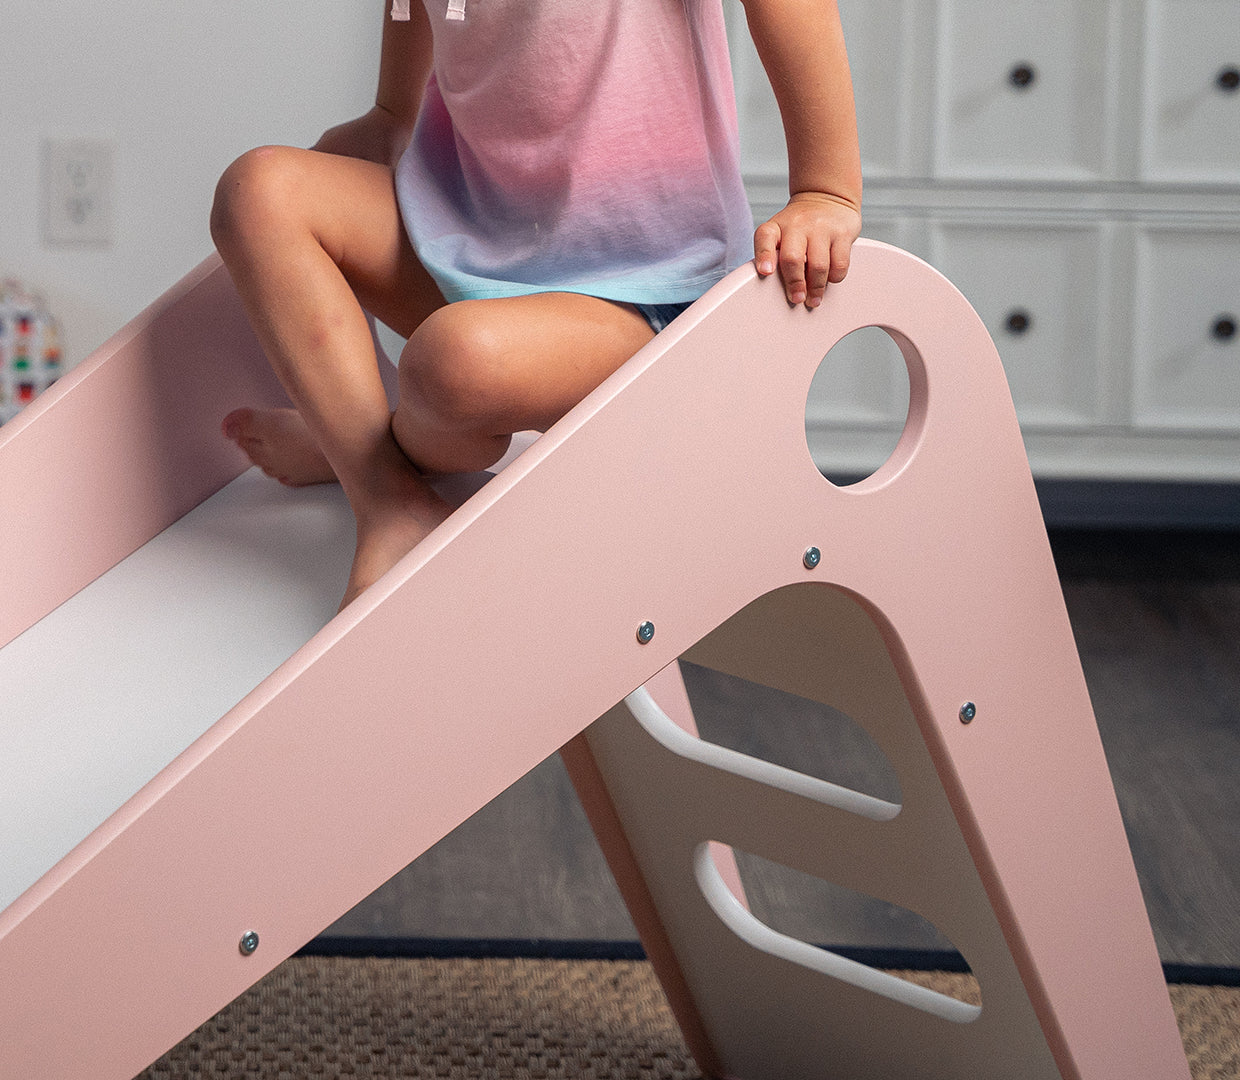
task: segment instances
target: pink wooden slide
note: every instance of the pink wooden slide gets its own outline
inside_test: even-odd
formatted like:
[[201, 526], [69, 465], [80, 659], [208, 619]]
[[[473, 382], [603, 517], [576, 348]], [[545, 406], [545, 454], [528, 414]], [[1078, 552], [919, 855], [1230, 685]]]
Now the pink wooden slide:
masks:
[[[530, 769], [560, 747], [688, 1041], [706, 1075], [736, 1078], [1186, 1080], [1188, 1073], [999, 360], [981, 321], [947, 280], [906, 252], [862, 240], [848, 278], [818, 311], [789, 310], [776, 283], [739, 268], [493, 479], [454, 482], [461, 509], [345, 613], [331, 617], [350, 560], [351, 522], [334, 489], [285, 490], [250, 471], [218, 433], [219, 419], [236, 404], [281, 400], [218, 261], [209, 260], [0, 433], [0, 685], [0, 1076], [36, 1080], [127, 1080]], [[981, 985], [979, 1009], [772, 930], [746, 909], [725, 848], [741, 849], [919, 912], [958, 945]], [[900, 802], [883, 801], [697, 739], [674, 662], [680, 657], [836, 707], [864, 726], [896, 769]], [[872, 478], [836, 488], [815, 470], [803, 433], [806, 392], [823, 355], [847, 332], [882, 326], [907, 359], [912, 405], [899, 448]]]

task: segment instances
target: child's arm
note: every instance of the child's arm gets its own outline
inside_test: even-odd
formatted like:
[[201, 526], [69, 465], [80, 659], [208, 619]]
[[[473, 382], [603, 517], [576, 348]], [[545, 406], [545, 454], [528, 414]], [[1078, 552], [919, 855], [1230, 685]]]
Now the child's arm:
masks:
[[385, 8], [378, 87], [375, 106], [361, 117], [329, 129], [314, 146], [321, 151], [394, 165], [409, 142], [418, 113], [424, 88], [432, 65], [431, 31], [424, 6], [420, 3], [413, 4], [408, 22], [389, 19], [386, 10], [388, 0], [383, 0]]
[[851, 248], [860, 231], [862, 182], [852, 84], [836, 0], [742, 0], [751, 34], [773, 88], [780, 110], [788, 147], [790, 200], [786, 207], [755, 231], [755, 259], [758, 272], [765, 276], [779, 269], [789, 303], [817, 307], [829, 282], [840, 282], [847, 272]]

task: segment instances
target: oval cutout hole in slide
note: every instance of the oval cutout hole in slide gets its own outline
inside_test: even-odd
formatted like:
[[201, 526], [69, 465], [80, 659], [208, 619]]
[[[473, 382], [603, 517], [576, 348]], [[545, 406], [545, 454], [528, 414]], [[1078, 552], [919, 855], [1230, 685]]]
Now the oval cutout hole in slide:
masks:
[[821, 361], [811, 383], [805, 409], [805, 434], [809, 451], [820, 471], [831, 483], [841, 487], [852, 486], [872, 476], [891, 458], [906, 426], [909, 411], [910, 383], [907, 365], [896, 341], [882, 327], [870, 326], [853, 331], [836, 344]]

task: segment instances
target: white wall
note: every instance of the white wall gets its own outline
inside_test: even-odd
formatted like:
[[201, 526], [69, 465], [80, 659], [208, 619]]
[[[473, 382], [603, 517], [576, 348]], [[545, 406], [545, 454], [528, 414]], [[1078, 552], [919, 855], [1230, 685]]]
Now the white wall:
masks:
[[[15, 276], [46, 296], [51, 312], [61, 320], [67, 364], [76, 363], [211, 251], [207, 219], [216, 178], [229, 162], [249, 147], [269, 142], [309, 145], [325, 127], [363, 112], [373, 101], [384, 0], [187, 0], [9, 0], [0, 46], [0, 277]], [[109, 139], [113, 144], [114, 238], [108, 247], [56, 247], [42, 239], [40, 225], [41, 146], [45, 138]]]

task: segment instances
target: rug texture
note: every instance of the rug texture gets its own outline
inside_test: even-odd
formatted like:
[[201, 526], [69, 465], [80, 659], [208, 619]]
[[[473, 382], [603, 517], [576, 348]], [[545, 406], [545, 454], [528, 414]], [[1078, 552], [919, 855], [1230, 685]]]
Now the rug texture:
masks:
[[[139, 1080], [352, 1078], [356, 1080], [397, 1080], [401, 1078], [458, 1078], [462, 1080], [655, 1080], [699, 1077], [648, 963], [643, 961], [495, 959], [376, 959], [299, 957], [289, 960], [141, 1074]], [[1240, 988], [1174, 985], [1169, 988], [1195, 1080], [1240, 1080]], [[978, 1000], [971, 976], [945, 973], [900, 972], [905, 977], [960, 998]]]

